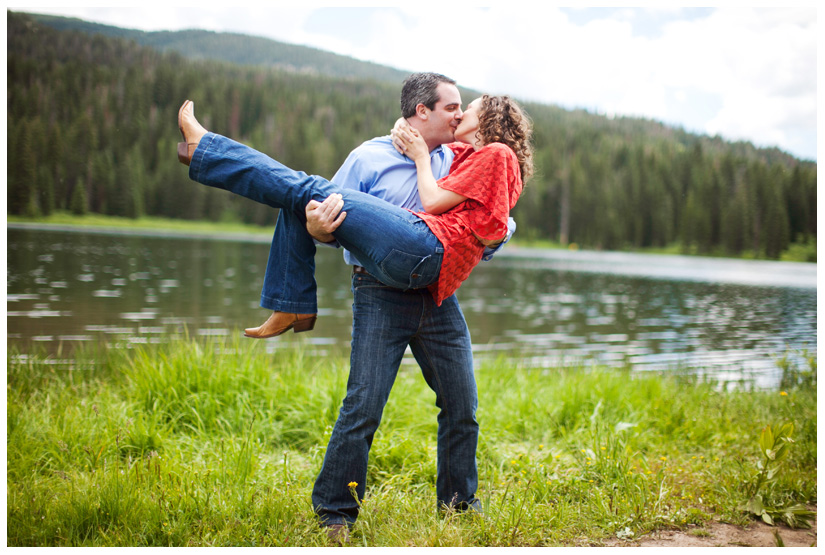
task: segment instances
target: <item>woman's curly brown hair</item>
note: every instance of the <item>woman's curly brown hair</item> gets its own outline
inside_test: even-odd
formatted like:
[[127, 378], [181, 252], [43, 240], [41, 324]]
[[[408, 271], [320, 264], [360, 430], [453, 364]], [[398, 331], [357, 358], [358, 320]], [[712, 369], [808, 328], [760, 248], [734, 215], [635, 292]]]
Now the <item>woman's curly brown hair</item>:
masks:
[[519, 105], [508, 96], [497, 96], [483, 95], [479, 117], [479, 127], [478, 136], [484, 145], [496, 142], [503, 143], [512, 149], [518, 158], [521, 172], [522, 181], [526, 182], [533, 173], [532, 123], [529, 117]]

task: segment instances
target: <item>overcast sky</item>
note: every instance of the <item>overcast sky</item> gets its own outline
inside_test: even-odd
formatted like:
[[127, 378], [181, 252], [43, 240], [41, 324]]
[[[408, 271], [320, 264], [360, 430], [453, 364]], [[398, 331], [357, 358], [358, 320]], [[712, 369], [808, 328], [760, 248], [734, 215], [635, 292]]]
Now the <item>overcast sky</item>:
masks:
[[348, 8], [295, 7], [289, 4], [260, 7], [216, 7], [207, 3], [198, 9], [154, 4], [144, 8], [80, 7], [50, 8], [35, 6], [8, 9], [65, 15], [128, 28], [147, 30], [175, 30], [190, 28], [238, 32], [315, 47], [409, 71], [435, 71], [449, 75], [468, 88], [610, 115], [640, 116], [683, 127], [688, 131], [750, 141], [759, 146], [775, 146], [803, 159], [817, 159], [817, 11], [815, 7], [778, 8], [719, 7], [715, 8], [561, 8], [533, 1], [529, 5], [518, 2], [492, 2], [490, 8], [458, 7], [448, 2], [411, 2], [407, 8], [372, 3], [378, 7]]

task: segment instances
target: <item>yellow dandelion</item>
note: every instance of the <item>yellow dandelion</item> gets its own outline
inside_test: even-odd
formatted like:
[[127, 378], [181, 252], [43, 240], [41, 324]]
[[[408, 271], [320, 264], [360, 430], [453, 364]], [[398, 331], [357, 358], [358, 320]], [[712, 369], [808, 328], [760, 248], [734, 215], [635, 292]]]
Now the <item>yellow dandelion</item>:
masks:
[[348, 484], [349, 489], [350, 488], [356, 488], [358, 485], [358, 483], [354, 481], [353, 481]]
[[659, 460], [666, 461], [667, 459], [667, 457], [663, 456], [659, 458], [661, 459]]
[[781, 392], [780, 393], [781, 396], [786, 396], [788, 395], [787, 392], [783, 391]]

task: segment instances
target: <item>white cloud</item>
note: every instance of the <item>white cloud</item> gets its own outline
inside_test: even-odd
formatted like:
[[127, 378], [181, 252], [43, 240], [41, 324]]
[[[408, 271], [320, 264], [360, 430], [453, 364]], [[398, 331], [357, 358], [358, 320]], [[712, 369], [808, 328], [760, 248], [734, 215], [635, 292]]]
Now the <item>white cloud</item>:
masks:
[[[747, 139], [763, 146], [774, 145], [789, 148], [792, 130], [801, 119], [816, 125], [816, 34], [810, 23], [816, 13], [809, 10], [769, 10], [730, 8], [716, 10], [708, 19], [695, 22], [680, 22], [666, 26], [663, 37], [657, 46], [664, 52], [671, 53], [669, 70], [662, 80], [666, 86], [692, 86], [722, 99], [721, 108], [700, 130], [713, 134], [717, 133], [731, 139]], [[806, 155], [815, 156], [815, 145], [811, 145]]]

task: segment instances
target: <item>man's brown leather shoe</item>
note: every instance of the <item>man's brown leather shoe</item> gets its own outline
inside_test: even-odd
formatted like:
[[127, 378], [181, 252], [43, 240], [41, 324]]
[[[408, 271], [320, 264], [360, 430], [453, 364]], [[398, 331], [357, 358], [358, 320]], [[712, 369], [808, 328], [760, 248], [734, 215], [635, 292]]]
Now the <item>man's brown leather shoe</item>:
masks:
[[245, 336], [255, 338], [265, 338], [277, 336], [291, 329], [296, 333], [313, 330], [317, 314], [300, 314], [280, 312], [275, 311], [268, 319], [265, 323], [258, 327], [245, 329]]
[[347, 525], [341, 524], [333, 524], [326, 527], [327, 535], [331, 542], [340, 546], [349, 543], [349, 531]]

